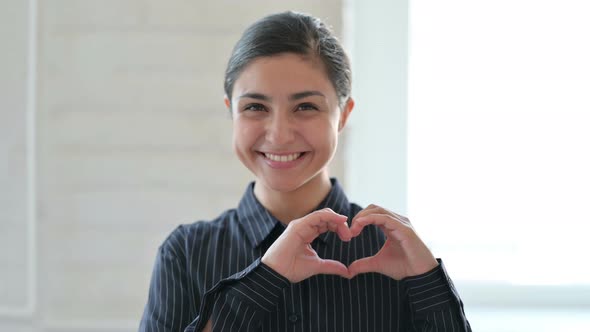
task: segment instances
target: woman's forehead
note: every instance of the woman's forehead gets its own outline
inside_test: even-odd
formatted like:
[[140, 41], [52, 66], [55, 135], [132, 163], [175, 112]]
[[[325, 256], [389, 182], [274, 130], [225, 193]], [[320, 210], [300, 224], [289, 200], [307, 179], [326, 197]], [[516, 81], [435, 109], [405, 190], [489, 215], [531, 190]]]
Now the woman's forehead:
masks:
[[332, 97], [336, 97], [335, 91], [321, 62], [302, 55], [288, 53], [273, 56], [261, 57], [255, 59], [246, 66], [235, 82], [233, 96], [236, 97], [246, 94], [257, 93], [266, 95], [289, 96], [306, 91], [319, 91], [327, 98]]

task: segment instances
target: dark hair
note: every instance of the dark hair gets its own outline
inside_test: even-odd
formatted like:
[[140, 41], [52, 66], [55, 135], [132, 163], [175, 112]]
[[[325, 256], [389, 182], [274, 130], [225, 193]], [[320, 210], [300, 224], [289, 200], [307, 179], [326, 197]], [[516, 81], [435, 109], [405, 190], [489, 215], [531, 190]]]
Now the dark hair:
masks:
[[259, 57], [276, 55], [282, 53], [294, 53], [317, 58], [321, 60], [336, 91], [341, 107], [350, 96], [351, 90], [351, 72], [349, 60], [341, 45], [330, 29], [317, 18], [306, 14], [289, 11], [267, 16], [257, 21], [246, 29], [234, 48], [226, 69], [224, 84], [225, 92], [231, 102], [233, 86], [238, 77], [247, 65], [253, 60]]

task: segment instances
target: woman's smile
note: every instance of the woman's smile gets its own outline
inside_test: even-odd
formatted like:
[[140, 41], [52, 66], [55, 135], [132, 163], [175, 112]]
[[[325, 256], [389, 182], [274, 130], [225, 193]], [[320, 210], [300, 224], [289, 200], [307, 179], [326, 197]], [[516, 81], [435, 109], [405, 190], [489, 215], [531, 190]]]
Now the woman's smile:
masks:
[[262, 156], [265, 163], [272, 168], [277, 169], [286, 169], [293, 168], [302, 163], [304, 159], [308, 156], [308, 152], [284, 153], [278, 154], [272, 153], [258, 152]]

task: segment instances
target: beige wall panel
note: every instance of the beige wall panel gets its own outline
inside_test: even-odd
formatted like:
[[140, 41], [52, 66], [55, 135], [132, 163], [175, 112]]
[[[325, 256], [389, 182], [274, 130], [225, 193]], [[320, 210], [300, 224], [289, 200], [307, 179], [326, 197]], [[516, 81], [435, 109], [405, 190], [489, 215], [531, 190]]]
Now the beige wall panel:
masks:
[[[223, 74], [231, 49], [245, 26], [268, 13], [292, 9], [309, 12], [326, 19], [340, 36], [342, 9], [341, 1], [133, 1], [49, 0], [39, 4], [39, 105], [38, 109], [39, 163], [39, 323], [45, 331], [130, 330], [138, 322], [147, 297], [147, 289], [157, 248], [178, 224], [211, 219], [227, 208], [235, 207], [252, 175], [238, 162], [231, 149], [231, 120], [223, 104]], [[333, 164], [334, 174], [342, 179], [343, 161], [339, 151]]]

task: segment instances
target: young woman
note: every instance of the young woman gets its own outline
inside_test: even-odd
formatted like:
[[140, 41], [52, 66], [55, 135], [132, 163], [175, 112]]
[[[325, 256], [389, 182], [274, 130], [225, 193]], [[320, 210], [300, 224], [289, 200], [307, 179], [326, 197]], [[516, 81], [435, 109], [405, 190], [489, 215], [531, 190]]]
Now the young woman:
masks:
[[440, 260], [436, 259], [414, 231], [408, 219], [379, 206], [370, 205], [364, 209], [349, 201], [336, 179], [330, 178], [327, 167], [336, 150], [339, 135], [354, 107], [351, 91], [351, 72], [348, 58], [337, 40], [321, 21], [300, 13], [286, 12], [265, 17], [248, 28], [235, 46], [227, 67], [225, 82], [225, 104], [232, 114], [234, 150], [243, 164], [254, 174], [256, 181], [249, 185], [237, 208], [228, 210], [212, 221], [179, 226], [160, 247], [153, 273], [148, 300], [139, 331], [472, 331], [463, 311], [463, 305]]

